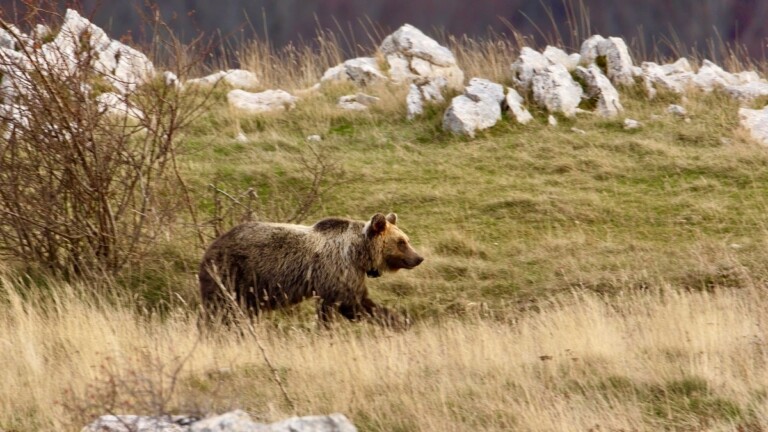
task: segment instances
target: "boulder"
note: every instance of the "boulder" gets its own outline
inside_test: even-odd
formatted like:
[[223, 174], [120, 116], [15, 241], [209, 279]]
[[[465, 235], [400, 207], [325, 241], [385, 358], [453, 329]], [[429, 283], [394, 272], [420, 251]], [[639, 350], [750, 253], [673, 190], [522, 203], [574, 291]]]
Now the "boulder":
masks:
[[498, 104], [500, 105], [505, 99], [504, 88], [502, 85], [492, 82], [490, 80], [479, 78], [472, 78], [467, 86], [465, 87], [464, 94], [473, 100], [478, 101], [486, 101]]
[[643, 124], [638, 121], [633, 119], [627, 118], [626, 118], [623, 123], [623, 128], [627, 130], [637, 129], [641, 127], [642, 125]]
[[270, 431], [269, 426], [254, 422], [248, 414], [241, 410], [235, 410], [227, 413], [199, 420], [191, 424], [188, 429], [188, 432], [266, 432]]
[[472, 78], [464, 91], [463, 95], [453, 98], [450, 105], [443, 118], [443, 128], [454, 133], [474, 137], [476, 131], [486, 129], [496, 124], [501, 118], [501, 108], [505, 98], [504, 89], [502, 85], [480, 78]]
[[449, 107], [446, 111], [444, 115], [442, 124], [444, 129], [456, 134], [474, 137], [476, 131], [489, 128], [496, 124], [501, 118], [501, 109], [500, 104], [488, 99], [475, 100], [465, 95], [461, 95], [453, 98]]
[[559, 48], [551, 46], [547, 46], [542, 54], [547, 59], [553, 64], [560, 64], [566, 67], [569, 72], [573, 72], [579, 64], [581, 54], [575, 53], [568, 55], [566, 52]]
[[372, 105], [380, 100], [378, 97], [371, 96], [363, 93], [358, 93], [354, 95], [348, 95], [340, 97], [337, 105], [341, 108], [348, 110], [366, 110]]
[[726, 86], [741, 84], [739, 77], [736, 76], [724, 70], [716, 64], [708, 60], [703, 60], [702, 65], [692, 79], [693, 84], [700, 89], [706, 92], [710, 92], [717, 88], [722, 88]]
[[163, 74], [163, 80], [166, 86], [171, 87], [175, 87], [173, 88], [180, 89], [181, 87], [181, 83], [177, 76], [177, 75], [170, 71], [164, 71]]
[[634, 82], [634, 77], [637, 73], [626, 45], [623, 39], [616, 37], [610, 37], [606, 39], [599, 35], [594, 35], [585, 41], [582, 45], [580, 53], [580, 65], [587, 67], [593, 64], [595, 64], [603, 68], [606, 75], [614, 85], [632, 85]]
[[548, 114], [547, 122], [550, 127], [556, 127], [558, 124], [556, 117], [550, 114], [549, 116]]
[[396, 31], [384, 39], [379, 49], [384, 55], [390, 67], [390, 78], [396, 82], [409, 82], [419, 77], [430, 79], [441, 77], [445, 79], [448, 87], [459, 90], [463, 85], [464, 75], [457, 65], [455, 57], [451, 51], [409, 24], [405, 24]]
[[268, 90], [263, 92], [257, 93], [248, 92], [240, 89], [231, 90], [227, 95], [227, 99], [230, 106], [236, 109], [251, 113], [260, 113], [274, 111], [286, 110], [294, 107], [298, 98], [283, 90]]
[[386, 81], [386, 78], [378, 66], [376, 59], [369, 57], [361, 57], [348, 60], [341, 64], [326, 70], [321, 79], [321, 83], [336, 82], [345, 82], [349, 81], [361, 86], [365, 86], [380, 82]]
[[573, 79], [565, 66], [559, 65], [550, 65], [533, 77], [532, 86], [533, 98], [537, 104], [551, 113], [561, 113], [568, 117], [575, 115], [583, 93], [582, 88]]
[[511, 65], [513, 85], [517, 91], [525, 95], [530, 93], [534, 76], [544, 70], [553, 63], [540, 53], [528, 47], [523, 47], [518, 57]]
[[587, 68], [579, 66], [574, 73], [583, 83], [586, 89], [585, 96], [589, 99], [596, 101], [596, 111], [600, 116], [608, 118], [614, 117], [623, 111], [623, 107], [620, 102], [618, 92], [608, 79], [596, 65], [592, 65]]
[[681, 95], [693, 80], [694, 74], [687, 59], [682, 58], [671, 64], [659, 65], [653, 62], [643, 62], [641, 65], [641, 75], [646, 92], [649, 98], [655, 98], [658, 89], [669, 91]]
[[214, 73], [207, 75], [203, 77], [191, 79], [187, 80], [184, 84], [186, 86], [199, 86], [208, 87], [213, 86], [219, 83], [227, 73], [224, 71], [219, 71]]
[[268, 424], [254, 422], [248, 414], [241, 410], [235, 410], [224, 414], [202, 419], [184, 416], [169, 416], [155, 417], [131, 415], [108, 415], [102, 416], [82, 429], [81, 432], [356, 432], [357, 429], [344, 414], [335, 413], [325, 416], [314, 416], [294, 417]]
[[137, 86], [149, 80], [154, 74], [154, 68], [152, 62], [141, 52], [117, 41], [111, 41], [105, 50], [99, 53], [98, 60], [95, 65], [96, 71], [102, 73], [120, 94], [126, 94], [134, 92]]
[[220, 82], [224, 83], [236, 89], [253, 89], [259, 87], [259, 80], [255, 73], [246, 70], [238, 69], [230, 69], [226, 71], [219, 71], [200, 78], [191, 79], [186, 81], [185, 85], [209, 87], [216, 85]]
[[116, 93], [110, 92], [100, 94], [95, 98], [100, 112], [105, 112], [110, 115], [120, 118], [125, 117], [136, 119], [140, 119], [143, 117], [143, 113], [136, 107], [129, 105], [128, 100], [126, 97]]
[[409, 86], [409, 90], [406, 99], [406, 106], [407, 114], [406, 119], [411, 120], [420, 115], [423, 114], [424, 102], [423, 96], [419, 87], [416, 84], [412, 83]]
[[259, 86], [260, 82], [256, 74], [250, 71], [241, 69], [229, 69], [224, 73], [223, 78], [224, 82], [236, 89], [253, 89]]
[[742, 104], [748, 104], [760, 97], [768, 97], [768, 83], [761, 81], [756, 81], [743, 84], [735, 85], [727, 85], [723, 88], [727, 94], [736, 99]]
[[442, 76], [428, 80], [423, 79], [415, 81], [409, 85], [409, 91], [406, 97], [407, 115], [407, 119], [411, 120], [417, 116], [421, 115], [425, 104], [430, 103], [441, 103], [445, 100], [442, 93], [448, 82]]
[[1, 28], [0, 29], [0, 48], [3, 48], [11, 50], [15, 50], [16, 44], [16, 40], [11, 33]]
[[185, 432], [187, 429], [171, 421], [171, 419], [131, 415], [105, 415], [100, 417], [90, 424], [84, 427], [80, 432], [180, 432]]
[[667, 108], [666, 112], [676, 117], [685, 118], [687, 115], [687, 110], [683, 107], [680, 105], [674, 104], [670, 104]]
[[505, 98], [505, 102], [507, 107], [517, 122], [522, 124], [526, 124], [532, 120], [533, 118], [529, 112], [523, 105], [524, 100], [516, 90], [512, 88], [507, 88], [507, 93]]
[[767, 106], [760, 110], [741, 108], [739, 110], [740, 125], [750, 133], [751, 137], [761, 144], [767, 146], [768, 146], [768, 106]]

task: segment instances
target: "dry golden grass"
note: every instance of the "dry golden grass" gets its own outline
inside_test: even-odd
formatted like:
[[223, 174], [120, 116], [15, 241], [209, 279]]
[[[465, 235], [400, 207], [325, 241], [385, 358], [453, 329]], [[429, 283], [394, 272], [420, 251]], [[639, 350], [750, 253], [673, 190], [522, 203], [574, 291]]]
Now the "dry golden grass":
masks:
[[[712, 292], [684, 292], [666, 289], [623, 293], [609, 299], [594, 294], [576, 293], [538, 304], [500, 320], [482, 319], [427, 321], [404, 333], [392, 333], [366, 327], [341, 326], [331, 332], [298, 326], [257, 323], [256, 332], [296, 405], [296, 414], [344, 412], [363, 430], [401, 431], [526, 430], [557, 431], [614, 430], [759, 430], [768, 426], [768, 347], [766, 342], [768, 299], [764, 288], [752, 288]], [[75, 430], [94, 415], [107, 412], [220, 411], [237, 406], [268, 422], [291, 414], [254, 340], [235, 331], [222, 331], [204, 338], [198, 335], [194, 314], [185, 309], [173, 310], [165, 320], [133, 311], [129, 301], [110, 299], [93, 294], [95, 288], [52, 282], [46, 292], [35, 292], [6, 275], [1, 281], [7, 303], [0, 327], [0, 383], [0, 427], [9, 431]]]

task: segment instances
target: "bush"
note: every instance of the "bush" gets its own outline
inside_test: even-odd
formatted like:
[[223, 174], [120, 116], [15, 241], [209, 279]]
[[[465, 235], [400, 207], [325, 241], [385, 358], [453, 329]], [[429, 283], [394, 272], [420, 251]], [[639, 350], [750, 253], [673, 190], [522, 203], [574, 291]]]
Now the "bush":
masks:
[[[105, 39], [87, 27], [78, 34], [61, 32], [52, 42], [40, 46], [17, 37], [16, 50], [2, 50], [0, 57], [5, 105], [0, 105], [0, 251], [29, 264], [38, 264], [56, 273], [79, 276], [113, 274], [143, 255], [183, 207], [192, 211], [193, 206], [184, 200], [186, 189], [176, 169], [176, 156], [180, 132], [205, 106], [208, 98], [198, 90], [182, 91], [154, 73], [151, 66], [139, 71], [140, 79], [104, 69], [101, 53], [94, 47]], [[200, 59], [181, 51], [173, 68], [178, 75]], [[136, 52], [127, 47], [114, 58]], [[186, 49], [175, 42], [176, 50]], [[7, 32], [12, 28], [1, 24]]]

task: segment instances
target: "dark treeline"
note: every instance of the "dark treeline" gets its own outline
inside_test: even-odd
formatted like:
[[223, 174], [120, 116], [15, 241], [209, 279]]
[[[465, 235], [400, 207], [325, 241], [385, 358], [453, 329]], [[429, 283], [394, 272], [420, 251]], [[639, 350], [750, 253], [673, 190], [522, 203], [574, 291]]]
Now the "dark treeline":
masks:
[[[768, 0], [654, 0], [632, 1], [598, 0], [375, 0], [369, 1], [326, 0], [80, 0], [77, 8], [114, 37], [129, 36], [140, 40], [143, 32], [138, 7], [146, 11], [152, 3], [177, 34], [188, 40], [201, 32], [234, 41], [255, 37], [267, 37], [277, 47], [314, 39], [319, 28], [346, 34], [345, 49], [353, 53], [355, 45], [371, 45], [370, 34], [377, 44], [381, 36], [407, 22], [433, 34], [467, 35], [480, 38], [490, 31], [507, 35], [511, 28], [534, 38], [533, 45], [540, 45], [559, 31], [566, 46], [572, 48], [579, 43], [569, 31], [569, 16], [575, 16], [580, 21], [578, 37], [586, 37], [582, 18], [587, 17], [593, 33], [623, 37], [637, 50], [647, 55], [653, 54], [654, 47], [666, 55], [675, 54], [670, 46], [692, 50], [710, 54], [708, 41], [720, 41], [745, 47], [752, 57], [763, 59], [768, 48]], [[0, 0], [4, 19], [12, 19], [22, 13], [21, 0]]]

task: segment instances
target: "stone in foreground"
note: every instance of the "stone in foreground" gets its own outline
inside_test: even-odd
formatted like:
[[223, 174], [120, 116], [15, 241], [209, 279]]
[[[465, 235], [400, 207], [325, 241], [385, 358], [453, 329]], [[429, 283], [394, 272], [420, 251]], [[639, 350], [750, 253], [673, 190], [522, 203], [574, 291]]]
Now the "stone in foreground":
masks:
[[248, 414], [241, 410], [235, 410], [224, 414], [200, 420], [193, 418], [181, 416], [173, 416], [153, 417], [130, 415], [106, 415], [99, 418], [81, 430], [81, 432], [357, 432], [356, 428], [344, 414], [337, 413], [325, 416], [315, 416], [295, 417], [269, 424], [255, 423]]

